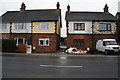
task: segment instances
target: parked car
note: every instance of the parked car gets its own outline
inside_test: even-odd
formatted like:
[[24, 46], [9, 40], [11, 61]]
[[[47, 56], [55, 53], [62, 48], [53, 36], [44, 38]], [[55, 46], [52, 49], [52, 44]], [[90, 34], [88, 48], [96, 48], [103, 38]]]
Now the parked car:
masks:
[[101, 39], [103, 40], [98, 40], [96, 44], [96, 49], [97, 51], [101, 51], [105, 53], [106, 54], [115, 53], [119, 53], [120, 51], [120, 47], [117, 43], [115, 39]]

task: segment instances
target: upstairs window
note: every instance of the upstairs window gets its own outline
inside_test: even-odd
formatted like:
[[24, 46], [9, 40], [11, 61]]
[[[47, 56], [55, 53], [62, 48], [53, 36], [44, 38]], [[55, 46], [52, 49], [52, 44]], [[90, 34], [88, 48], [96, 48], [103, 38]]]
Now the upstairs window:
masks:
[[84, 31], [85, 29], [85, 23], [74, 23], [74, 30], [76, 30], [81, 31], [79, 30]]
[[49, 46], [49, 39], [39, 39], [39, 46]]
[[40, 29], [49, 29], [49, 23], [40, 23]]
[[111, 31], [111, 24], [109, 24], [101, 23], [100, 26], [100, 30], [103, 31]]
[[84, 47], [84, 39], [74, 39], [73, 42], [74, 47], [75, 46], [79, 46]]
[[7, 29], [7, 24], [0, 24], [0, 29], [4, 30]]
[[26, 23], [15, 23], [15, 29], [20, 29], [18, 30], [25, 29], [26, 29]]

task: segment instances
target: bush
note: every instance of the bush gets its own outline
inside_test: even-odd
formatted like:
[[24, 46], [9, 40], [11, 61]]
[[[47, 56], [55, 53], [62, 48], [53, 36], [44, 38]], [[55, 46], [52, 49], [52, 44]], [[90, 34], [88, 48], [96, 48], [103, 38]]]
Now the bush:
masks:
[[15, 52], [16, 50], [16, 40], [11, 40], [13, 39], [8, 40], [2, 39], [2, 52]]

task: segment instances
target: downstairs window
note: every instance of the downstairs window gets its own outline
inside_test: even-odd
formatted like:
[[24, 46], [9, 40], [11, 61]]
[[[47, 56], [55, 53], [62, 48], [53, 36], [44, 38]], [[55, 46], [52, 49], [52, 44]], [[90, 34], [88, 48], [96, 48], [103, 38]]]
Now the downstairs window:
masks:
[[74, 39], [73, 42], [74, 47], [75, 46], [79, 46], [84, 47], [84, 43], [85, 45], [84, 40], [85, 39]]
[[49, 39], [39, 39], [39, 46], [49, 46]]

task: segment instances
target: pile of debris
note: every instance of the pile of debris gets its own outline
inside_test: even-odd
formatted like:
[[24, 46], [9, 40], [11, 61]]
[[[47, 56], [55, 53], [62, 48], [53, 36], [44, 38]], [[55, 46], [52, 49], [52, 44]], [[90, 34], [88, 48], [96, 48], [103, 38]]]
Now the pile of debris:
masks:
[[76, 54], [86, 54], [87, 52], [87, 51], [75, 48], [76, 47], [71, 47], [65, 50], [65, 52], [69, 54], [71, 53]]

